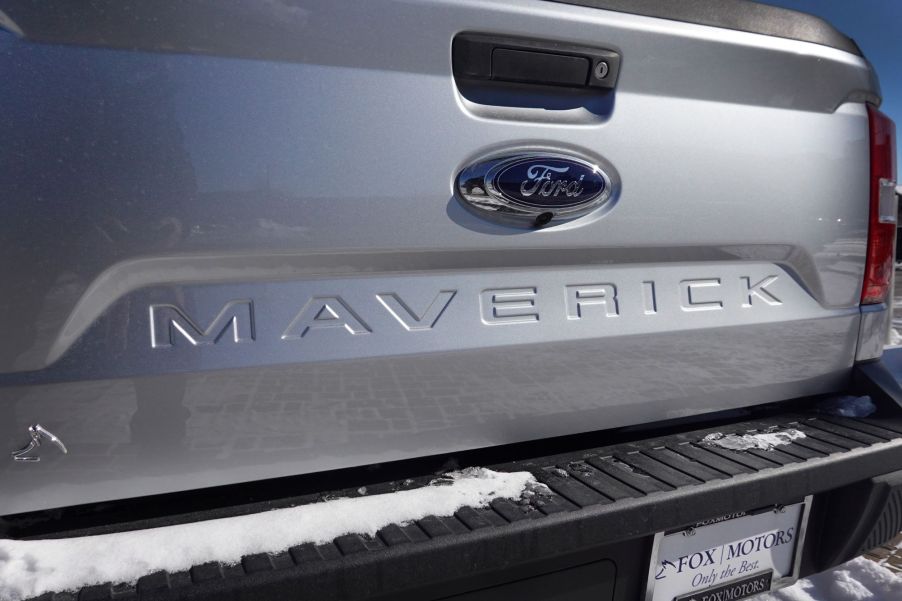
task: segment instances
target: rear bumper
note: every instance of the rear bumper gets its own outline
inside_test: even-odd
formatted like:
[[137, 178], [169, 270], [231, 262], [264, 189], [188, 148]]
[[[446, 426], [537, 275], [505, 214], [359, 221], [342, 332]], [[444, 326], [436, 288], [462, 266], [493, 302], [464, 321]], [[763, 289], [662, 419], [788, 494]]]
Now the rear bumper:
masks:
[[[673, 428], [665, 434], [617, 433], [623, 442], [611, 445], [571, 445], [567, 451], [535, 458], [536, 444], [516, 452], [531, 457], [504, 461], [488, 466], [499, 471], [530, 470], [553, 494], [527, 506], [497, 499], [491, 508], [462, 510], [452, 517], [427, 518], [416, 523], [386, 527], [375, 538], [347, 535], [325, 545], [296, 547], [280, 553], [248, 556], [237, 566], [206, 564], [181, 573], [148, 575], [133, 586], [109, 584], [82, 589], [77, 599], [324, 599], [459, 599], [468, 601], [509, 598], [528, 593], [532, 599], [568, 591], [567, 599], [642, 599], [654, 534], [734, 512], [791, 503], [812, 494], [811, 514], [801, 560], [801, 576], [832, 567], [890, 539], [902, 529], [902, 410], [893, 398], [901, 398], [893, 369], [899, 358], [894, 355], [858, 374], [857, 386], [877, 401], [879, 412], [867, 418], [834, 417], [805, 411], [779, 410], [702, 429]], [[697, 444], [711, 432], [740, 432], [774, 426], [799, 428], [808, 436], [773, 451], [730, 451]], [[240, 512], [315, 501], [322, 496], [314, 494], [242, 507]], [[2, 519], [10, 536], [25, 535], [35, 516], [17, 516]], [[392, 489], [393, 482], [367, 483], [370, 493]], [[160, 526], [158, 519], [127, 524], [123, 527]], [[191, 514], [187, 520], [220, 516], [221, 512]], [[78, 534], [109, 531], [108, 525], [83, 529]], [[425, 484], [432, 476], [425, 473], [414, 481]], [[560, 441], [547, 443], [550, 450], [561, 450]], [[346, 488], [335, 494], [354, 494]]]
[[[276, 570], [277, 559], [256, 557], [243, 565], [245, 577], [220, 579], [192, 586], [192, 598], [215, 599], [286, 598], [302, 592], [314, 599], [362, 599], [384, 597], [422, 600], [461, 595], [461, 600], [513, 598], [524, 587], [533, 592], [552, 585], [557, 595], [566, 590], [575, 599], [642, 599], [654, 533], [737, 511], [793, 502], [813, 493], [812, 514], [802, 558], [802, 576], [821, 571], [857, 555], [895, 535], [902, 528], [897, 507], [902, 496], [902, 473], [885, 474], [886, 469], [902, 469], [902, 421], [823, 420], [800, 415], [734, 425], [737, 430], [776, 424], [800, 424], [814, 436], [819, 426], [845, 432], [841, 435], [822, 432], [834, 443], [855, 447], [823, 456], [800, 459], [811, 450], [794, 444], [772, 457], [782, 464], [703, 482], [686, 474], [715, 466], [716, 459], [708, 463], [690, 462], [679, 471], [644, 459], [641, 466], [660, 491], [611, 500], [621, 492], [598, 483], [605, 473], [591, 466], [612, 455], [634, 463], [659, 451], [700, 439], [710, 430], [498, 466], [502, 469], [530, 469], [554, 491], [553, 500], [529, 513], [510, 503], [496, 503], [491, 513], [503, 516], [506, 523], [484, 527], [477, 518], [480, 513], [437, 519], [418, 528], [428, 535], [428, 540], [398, 542], [390, 534], [369, 540], [350, 536], [324, 547], [292, 550], [293, 566]], [[890, 440], [867, 445], [856, 439], [868, 437], [856, 427], [876, 428]], [[177, 599], [184, 593], [177, 586], [148, 595], [147, 599]], [[590, 454], [585, 473], [570, 465]], [[563, 479], [549, 472], [556, 466], [571, 476]]]

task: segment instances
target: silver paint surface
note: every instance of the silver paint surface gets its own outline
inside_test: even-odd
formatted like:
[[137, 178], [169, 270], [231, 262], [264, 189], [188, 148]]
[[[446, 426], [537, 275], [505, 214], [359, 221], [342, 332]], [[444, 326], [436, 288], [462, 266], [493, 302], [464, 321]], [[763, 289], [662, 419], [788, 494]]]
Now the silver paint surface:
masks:
[[[283, 62], [35, 44], [0, 31], [0, 246], [0, 452], [18, 449], [28, 425], [40, 422], [65, 441], [70, 453], [33, 464], [0, 463], [0, 514], [295, 474], [653, 421], [828, 391], [843, 384], [855, 359], [867, 222], [868, 150], [866, 111], [856, 100], [877, 90], [874, 75], [862, 58], [813, 44], [544, 2], [375, 0], [365, 3], [245, 3], [248, 13], [292, 9], [284, 22], [293, 46]], [[466, 212], [453, 197], [453, 178], [474, 156], [529, 145], [557, 147], [610, 160], [622, 183], [616, 210], [533, 231], [494, 224]], [[608, 97], [519, 94], [513, 103], [499, 91], [457, 88], [451, 73], [450, 40], [475, 22], [481, 30], [616, 48], [624, 57], [617, 89]], [[257, 321], [253, 342], [150, 347], [149, 305], [169, 303], [206, 326], [227, 302], [252, 300]], [[281, 338], [310, 296], [339, 295], [372, 331], [359, 335], [339, 330], [316, 331], [317, 342]], [[528, 323], [486, 325], [479, 303], [485, 290], [534, 288], [538, 319]], [[614, 317], [595, 304], [582, 319], [567, 320], [567, 285], [616, 286], [620, 308]], [[394, 294], [419, 316], [440, 291], [457, 292], [432, 329], [406, 329], [376, 297]], [[742, 306], [743, 282], [773, 275], [777, 304]], [[683, 311], [681, 281], [720, 279], [720, 286], [693, 286], [694, 303], [724, 303], [720, 309]], [[656, 281], [657, 314], [646, 314], [648, 281]], [[285, 43], [282, 34], [260, 43]]]
[[861, 322], [856, 357], [856, 361], [866, 361], [880, 358], [889, 338], [889, 330], [891, 326], [892, 312], [885, 303], [874, 305], [861, 306]]

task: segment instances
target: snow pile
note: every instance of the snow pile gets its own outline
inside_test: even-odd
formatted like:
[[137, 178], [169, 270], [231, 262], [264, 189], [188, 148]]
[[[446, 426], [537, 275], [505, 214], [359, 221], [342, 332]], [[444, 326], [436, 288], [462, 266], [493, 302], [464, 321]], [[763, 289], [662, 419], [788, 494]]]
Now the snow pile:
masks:
[[790, 444], [793, 440], [805, 438], [805, 434], [797, 429], [772, 429], [766, 431], [754, 433], [738, 434], [713, 433], [706, 436], [701, 440], [701, 444], [737, 451], [742, 451], [751, 449], [770, 450], [777, 446]]
[[842, 396], [840, 397], [832, 398], [820, 403], [817, 408], [819, 412], [831, 415], [847, 417], [867, 417], [876, 412], [877, 407], [869, 396]]
[[205, 562], [237, 563], [247, 554], [283, 551], [297, 544], [328, 542], [341, 535], [352, 533], [373, 535], [385, 525], [408, 522], [430, 516], [450, 516], [463, 507], [483, 507], [496, 498], [520, 499], [524, 492], [538, 486], [529, 472], [502, 473], [482, 468], [469, 468], [448, 474], [428, 487], [356, 498], [340, 498], [307, 505], [242, 516], [137, 531], [76, 538], [27, 541], [0, 540], [0, 601], [10, 601], [107, 582], [135, 582], [139, 577], [159, 570], [180, 571]]
[[832, 570], [799, 581], [793, 586], [754, 597], [749, 601], [889, 601], [902, 599], [902, 579], [886, 568], [869, 560], [859, 557]]

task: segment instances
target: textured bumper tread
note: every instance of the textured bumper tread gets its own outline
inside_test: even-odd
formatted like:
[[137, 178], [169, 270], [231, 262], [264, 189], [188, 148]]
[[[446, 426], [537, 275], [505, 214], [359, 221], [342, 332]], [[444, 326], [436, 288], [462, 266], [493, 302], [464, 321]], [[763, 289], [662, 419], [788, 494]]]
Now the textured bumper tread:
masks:
[[479, 508], [465, 507], [457, 512], [456, 517], [473, 531], [484, 527], [493, 527], [509, 523], [491, 508]]
[[453, 534], [452, 530], [448, 527], [444, 521], [437, 517], [433, 516], [428, 516], [418, 521], [418, 522], [423, 531], [431, 538], [436, 538]]
[[640, 449], [626, 454], [617, 454], [616, 457], [636, 470], [642, 473], [650, 475], [663, 482], [675, 489], [684, 486], [688, 486], [702, 483], [703, 481], [679, 470], [673, 468], [645, 454]]
[[640, 496], [642, 492], [612, 477], [583, 461], [575, 461], [567, 464], [567, 472], [573, 477], [612, 501]]
[[269, 571], [273, 570], [273, 565], [269, 555], [265, 553], [246, 556], [242, 559], [242, 565], [245, 573], [249, 574]]
[[537, 509], [530, 505], [521, 506], [507, 499], [495, 499], [491, 504], [494, 510], [503, 518], [509, 522], [516, 522], [528, 519], [535, 519], [539, 517], [539, 513]]
[[806, 437], [822, 441], [847, 450], [861, 448], [867, 445], [854, 439], [834, 434], [825, 430], [819, 429], [811, 426], [809, 422], [798, 423], [796, 427], [806, 435]]
[[[161, 571], [147, 575], [141, 578], [137, 581], [137, 589], [140, 594], [143, 594], [155, 590], [168, 588], [170, 586], [168, 573]], [[248, 556], [245, 560], [249, 559], [254, 556]]]
[[317, 545], [316, 549], [320, 555], [325, 560], [336, 560], [341, 558], [342, 554], [337, 546], [333, 543], [326, 543], [328, 544]]
[[803, 447], [822, 453], [826, 456], [847, 451], [847, 449], [810, 437], [806, 437], [806, 438], [793, 441], [793, 445]]
[[725, 478], [726, 474], [704, 464], [696, 460], [677, 453], [667, 448], [662, 447], [651, 449], [646, 453], [655, 460], [667, 465], [680, 472], [687, 474], [695, 479], [699, 482], [705, 482]]
[[238, 563], [233, 565], [223, 565], [222, 568], [223, 577], [226, 579], [230, 579], [239, 578], [246, 574], [242, 564]]
[[193, 582], [199, 583], [222, 579], [222, 572], [219, 564], [215, 562], [209, 562], [192, 567], [190, 571], [190, 577]]
[[[294, 566], [293, 560], [290, 554], [287, 551], [270, 555], [270, 559], [275, 570], [280, 570], [290, 568]], [[189, 576], [189, 584], [190, 582], [190, 574], [186, 574]]]
[[830, 418], [841, 420], [837, 423], [847, 423], [851, 421], [856, 424], [861, 424], [875, 427], [895, 433], [896, 437], [902, 434], [902, 419], [885, 419], [877, 420], [873, 418], [866, 418], [851, 420], [848, 418]]
[[555, 493], [553, 493], [534, 500], [533, 504], [545, 515], [568, 512], [579, 507], [565, 498]]
[[885, 438], [872, 435], [857, 429], [850, 428], [823, 420], [810, 420], [808, 424], [812, 427], [849, 439], [855, 440], [867, 445], [885, 442]]
[[83, 588], [78, 594], [78, 601], [109, 601], [112, 597], [112, 585], [96, 585]]
[[411, 541], [401, 528], [397, 524], [392, 524], [381, 529], [377, 532], [377, 536], [383, 541], [386, 546], [391, 547], [410, 543]]
[[830, 454], [809, 447], [802, 444], [798, 444], [797, 441], [793, 441], [792, 443], [783, 447], [783, 451], [802, 460], [805, 460], [824, 457]]
[[404, 532], [410, 541], [415, 543], [428, 541], [430, 538], [417, 523], [412, 523], [410, 524], [402, 525], [401, 528]]
[[469, 507], [466, 507], [456, 512], [455, 517], [467, 526], [470, 530], [479, 530], [477, 529], [492, 527], [493, 524], [488, 520], [484, 513], [480, 512], [473, 508]]
[[138, 597], [137, 584], [120, 583], [111, 587], [111, 595], [114, 600], [115, 601], [130, 599], [137, 599]]
[[779, 450], [776, 448], [768, 450], [751, 449], [746, 452], [763, 459], [766, 459], [777, 462], [781, 466], [787, 465], [800, 462], [804, 460], [784, 450], [790, 445], [780, 446]]
[[704, 447], [710, 452], [749, 468], [753, 473], [779, 466], [780, 464], [773, 460], [756, 456], [756, 455], [744, 452], [738, 452], [713, 446]]
[[612, 457], [601, 457], [599, 458], [588, 458], [587, 462], [609, 476], [629, 486], [645, 495], [661, 491], [672, 490], [671, 486], [643, 472], [635, 470], [632, 466]]
[[335, 539], [334, 542], [343, 555], [349, 555], [367, 551], [367, 547], [362, 538], [356, 535], [344, 535]]
[[[189, 569], [169, 574], [169, 578], [170, 588], [175, 589], [191, 586], [192, 582], [193, 583]], [[118, 598], [114, 596], [114, 601], [118, 601]]]
[[898, 437], [898, 434], [888, 429], [872, 425], [863, 420], [845, 421], [840, 418], [824, 417], [819, 420], [862, 432], [868, 433], [885, 441], [893, 440]]
[[555, 466], [542, 469], [537, 474], [538, 481], [544, 484], [574, 504], [580, 507], [585, 507], [597, 504], [610, 502], [608, 498], [570, 476], [569, 472]]
[[[300, 564], [309, 562], [322, 561], [323, 559], [322, 555], [318, 552], [317, 547], [309, 543], [292, 547], [289, 551], [291, 557], [296, 564]], [[203, 564], [207, 566], [211, 564]]]
[[671, 445], [670, 450], [673, 452], [694, 460], [699, 463], [728, 476], [753, 473], [757, 470], [736, 461], [721, 456], [707, 449], [688, 442], [684, 442], [677, 445]]

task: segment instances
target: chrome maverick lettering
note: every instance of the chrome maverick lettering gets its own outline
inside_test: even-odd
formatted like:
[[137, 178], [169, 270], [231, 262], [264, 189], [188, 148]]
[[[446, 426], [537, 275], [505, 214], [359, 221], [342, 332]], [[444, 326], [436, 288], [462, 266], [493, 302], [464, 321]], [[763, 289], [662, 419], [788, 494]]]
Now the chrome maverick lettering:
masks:
[[[470, 298], [463, 298], [457, 289], [440, 289], [423, 296], [414, 304], [397, 291], [375, 291], [352, 301], [330, 289], [297, 299], [298, 303], [274, 325], [281, 325], [279, 338], [284, 341], [321, 340], [323, 336], [360, 336], [392, 328], [418, 336], [435, 330], [451, 307], [463, 303], [474, 319], [489, 327], [512, 325], [523, 327], [555, 320], [568, 323], [593, 322], [622, 319], [622, 314], [652, 320], [662, 311], [661, 298], [668, 299], [668, 310], [691, 313], [723, 310], [750, 311], [770, 310], [783, 304], [774, 291], [778, 275], [755, 279], [745, 276], [735, 279], [731, 294], [725, 294], [724, 284], [728, 281], [718, 277], [682, 280], [661, 291], [654, 281], [646, 280], [624, 289], [620, 282], [599, 280], [553, 287], [523, 286], [481, 289]], [[215, 305], [199, 316], [191, 316], [184, 308], [169, 303], [149, 305], [150, 348], [201, 347], [230, 343], [237, 344], [256, 342], [258, 336], [257, 319], [258, 303], [250, 299], [237, 299]], [[556, 314], [548, 309], [548, 300], [556, 296], [562, 300]]]
[[189, 317], [181, 308], [171, 304], [152, 305], [149, 309], [151, 342], [152, 348], [164, 348], [172, 346], [174, 335], [178, 334], [194, 346], [199, 346], [215, 344], [230, 334], [231, 339], [236, 343], [251, 342], [255, 339], [253, 302], [243, 299], [227, 302], [206, 328], [200, 327], [197, 321]]
[[534, 227], [573, 219], [587, 214], [609, 203], [614, 197], [615, 178], [611, 168], [601, 168], [600, 163], [577, 155], [555, 151], [543, 152], [534, 151], [486, 158], [464, 168], [458, 176], [456, 186], [459, 198], [467, 209], [481, 216], [508, 224]]

